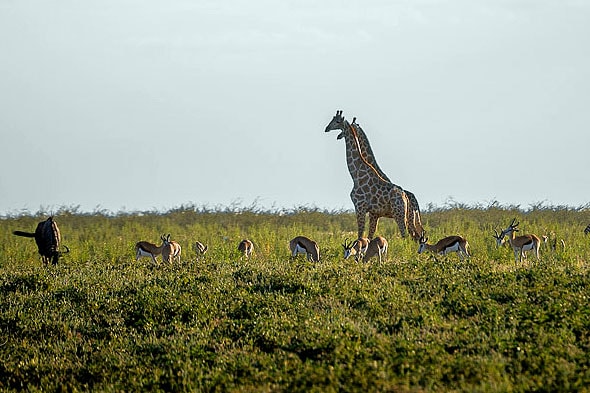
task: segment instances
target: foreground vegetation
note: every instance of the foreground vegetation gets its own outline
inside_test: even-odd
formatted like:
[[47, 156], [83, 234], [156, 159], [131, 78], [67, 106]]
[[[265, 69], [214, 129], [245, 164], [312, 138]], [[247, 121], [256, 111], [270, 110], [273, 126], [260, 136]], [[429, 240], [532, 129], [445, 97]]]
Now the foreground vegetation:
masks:
[[[55, 266], [42, 266], [33, 241], [10, 235], [14, 229], [32, 230], [45, 215], [4, 217], [0, 231], [0, 389], [4, 390], [201, 391], [584, 391], [590, 384], [590, 267], [590, 239], [582, 231], [590, 221], [590, 211], [546, 208], [524, 212], [509, 208], [455, 208], [425, 213], [423, 219], [431, 240], [456, 233], [467, 237], [474, 257], [462, 263], [454, 256], [436, 259], [416, 253], [417, 244], [401, 238], [390, 220], [382, 220], [378, 232], [388, 238], [390, 245], [387, 261], [362, 264], [340, 258], [343, 239], [355, 237], [355, 216], [345, 212], [322, 212], [307, 208], [281, 214], [245, 210], [229, 211], [197, 211], [183, 208], [163, 214], [86, 214], [64, 211], [56, 216], [65, 243], [72, 251]], [[566, 241], [566, 249], [542, 249], [540, 262], [531, 257], [522, 264], [515, 264], [511, 249], [494, 247], [493, 228], [507, 225], [513, 217], [519, 218], [521, 233], [553, 233]], [[149, 259], [134, 262], [133, 247], [137, 240], [157, 241], [161, 233], [170, 233], [183, 247], [182, 263], [154, 265]], [[308, 235], [320, 243], [322, 261], [316, 264], [301, 259], [289, 260], [287, 241], [298, 234]], [[245, 236], [255, 241], [255, 257], [244, 261], [235, 251], [237, 243]], [[196, 240], [209, 244], [209, 253], [199, 259], [189, 245]]]

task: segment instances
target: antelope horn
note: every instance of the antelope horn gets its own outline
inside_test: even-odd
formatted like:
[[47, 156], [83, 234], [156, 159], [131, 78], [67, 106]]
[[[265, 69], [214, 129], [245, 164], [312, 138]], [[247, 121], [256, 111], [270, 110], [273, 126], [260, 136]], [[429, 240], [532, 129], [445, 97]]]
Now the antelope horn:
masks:
[[423, 241], [426, 242], [428, 240], [426, 236], [426, 232], [427, 231], [423, 230], [420, 236], [420, 237], [419, 241]]
[[513, 218], [512, 223], [511, 221], [510, 227], [514, 228], [520, 224], [516, 221], [516, 218]]

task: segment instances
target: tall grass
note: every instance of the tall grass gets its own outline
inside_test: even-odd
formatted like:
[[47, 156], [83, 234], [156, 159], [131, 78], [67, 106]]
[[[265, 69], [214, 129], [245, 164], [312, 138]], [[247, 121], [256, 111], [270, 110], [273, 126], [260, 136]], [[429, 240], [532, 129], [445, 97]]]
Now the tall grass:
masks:
[[[417, 254], [417, 244], [401, 237], [393, 222], [382, 218], [378, 232], [390, 241], [388, 257], [382, 264], [375, 260], [365, 264], [342, 259], [342, 240], [356, 236], [355, 216], [347, 212], [325, 212], [311, 208], [269, 212], [252, 209], [199, 209], [184, 207], [164, 213], [86, 214], [64, 210], [55, 216], [70, 252], [55, 266], [42, 266], [33, 240], [12, 236], [13, 229], [33, 230], [44, 214], [4, 217], [0, 234], [0, 389], [135, 391], [144, 389], [170, 391], [443, 391], [531, 391], [582, 390], [590, 385], [590, 308], [588, 304], [590, 239], [582, 233], [590, 218], [588, 209], [540, 208], [525, 210], [499, 207], [473, 208], [458, 206], [446, 209], [431, 209], [422, 216], [431, 240], [455, 233], [468, 238], [474, 257], [461, 263], [454, 255], [443, 258]], [[493, 228], [505, 227], [514, 216], [520, 221], [521, 231], [541, 235], [552, 231], [566, 242], [566, 250], [542, 249], [540, 262], [532, 256], [522, 263], [515, 263], [511, 249], [495, 247]], [[139, 240], [157, 241], [162, 233], [168, 233], [183, 246], [182, 263], [154, 265], [148, 258], [135, 262], [133, 246]], [[303, 233], [320, 243], [322, 259], [319, 264], [289, 257], [288, 240]], [[253, 258], [243, 259], [235, 249], [242, 238], [253, 239], [256, 248]], [[196, 239], [209, 245], [209, 253], [199, 258], [190, 247]]]

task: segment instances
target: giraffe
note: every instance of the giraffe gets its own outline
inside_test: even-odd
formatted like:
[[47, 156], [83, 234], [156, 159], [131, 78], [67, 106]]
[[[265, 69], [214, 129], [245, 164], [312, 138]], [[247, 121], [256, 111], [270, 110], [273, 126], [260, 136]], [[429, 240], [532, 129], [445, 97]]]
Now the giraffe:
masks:
[[[408, 230], [411, 237], [418, 242], [423, 231], [421, 220], [419, 204], [417, 199], [413, 193], [407, 190], [404, 190], [409, 202], [407, 215], [408, 219]], [[369, 164], [373, 167], [382, 178], [392, 183], [385, 173], [381, 170], [377, 163], [368, 139], [363, 129], [356, 121], [356, 116], [350, 125], [355, 129], [359, 144], [361, 153]]]
[[408, 200], [402, 188], [381, 177], [377, 171], [360, 153], [360, 148], [355, 129], [351, 125], [342, 115], [342, 111], [337, 111], [331, 122], [326, 127], [325, 132], [336, 130], [342, 130], [336, 139], [345, 139], [346, 149], [346, 158], [349, 171], [353, 181], [353, 188], [350, 194], [351, 199], [355, 207], [358, 229], [358, 238], [362, 238], [364, 232], [367, 212], [369, 215], [369, 226], [368, 237], [372, 239], [376, 231], [379, 218], [384, 217], [394, 218], [400, 230], [402, 238], [406, 236]]

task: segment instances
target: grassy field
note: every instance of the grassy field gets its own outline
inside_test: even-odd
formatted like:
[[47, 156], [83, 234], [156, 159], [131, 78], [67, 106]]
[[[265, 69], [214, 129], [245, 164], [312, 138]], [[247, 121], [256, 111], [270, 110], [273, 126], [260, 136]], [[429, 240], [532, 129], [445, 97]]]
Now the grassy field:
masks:
[[[417, 244], [401, 237], [391, 220], [381, 219], [378, 233], [390, 240], [388, 259], [364, 264], [342, 259], [342, 241], [356, 237], [354, 214], [303, 209], [279, 214], [248, 210], [209, 211], [181, 208], [162, 214], [85, 214], [65, 210], [54, 216], [62, 231], [63, 243], [72, 250], [55, 266], [42, 266], [33, 240], [12, 236], [12, 230], [33, 230], [44, 215], [3, 217], [0, 234], [0, 390], [65, 391], [292, 391], [584, 391], [590, 389], [590, 236], [584, 236], [583, 229], [590, 221], [589, 209], [541, 208], [525, 212], [509, 208], [453, 208], [425, 212], [422, 217], [431, 241], [455, 233], [468, 238], [473, 257], [461, 263], [455, 255], [441, 259], [417, 254]], [[526, 262], [515, 264], [512, 249], [496, 248], [492, 229], [506, 226], [516, 216], [522, 233], [552, 233], [566, 241], [566, 249], [542, 249], [540, 262], [530, 255]], [[154, 265], [149, 259], [134, 261], [134, 244], [141, 239], [156, 243], [162, 233], [168, 233], [183, 246], [182, 262]], [[315, 239], [321, 247], [321, 263], [289, 258], [288, 240], [301, 233]], [[241, 260], [235, 248], [243, 237], [255, 242], [255, 257]], [[209, 245], [209, 252], [199, 260], [190, 244], [197, 240]]]

